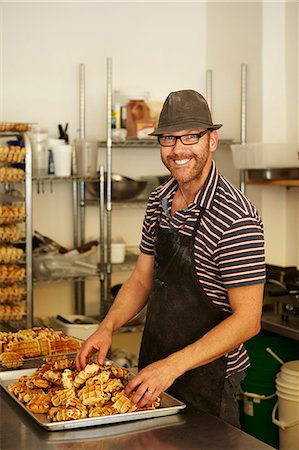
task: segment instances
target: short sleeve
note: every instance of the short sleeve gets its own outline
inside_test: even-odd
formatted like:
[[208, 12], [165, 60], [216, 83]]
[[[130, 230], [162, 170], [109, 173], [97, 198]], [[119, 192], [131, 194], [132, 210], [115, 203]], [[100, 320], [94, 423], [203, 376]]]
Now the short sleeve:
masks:
[[156, 230], [157, 228], [158, 218], [161, 212], [161, 202], [156, 195], [156, 190], [150, 196], [148, 202], [146, 211], [143, 223], [142, 231], [142, 235], [140, 247], [140, 252], [150, 255], [154, 255], [154, 250]]
[[263, 227], [262, 223], [258, 218], [252, 217], [244, 217], [237, 220], [224, 232], [215, 252], [214, 257], [219, 268], [221, 277], [226, 288], [230, 288], [256, 284], [265, 283], [266, 277]]

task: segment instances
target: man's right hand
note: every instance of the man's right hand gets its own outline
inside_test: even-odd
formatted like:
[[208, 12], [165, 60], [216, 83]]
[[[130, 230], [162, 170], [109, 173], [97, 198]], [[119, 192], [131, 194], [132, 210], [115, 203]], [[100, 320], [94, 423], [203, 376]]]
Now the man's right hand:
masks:
[[88, 363], [90, 359], [94, 354], [98, 353], [97, 357], [97, 361], [100, 365], [104, 365], [105, 359], [110, 348], [112, 343], [112, 333], [106, 329], [100, 326], [82, 345], [76, 356], [76, 366], [79, 371], [83, 370]]

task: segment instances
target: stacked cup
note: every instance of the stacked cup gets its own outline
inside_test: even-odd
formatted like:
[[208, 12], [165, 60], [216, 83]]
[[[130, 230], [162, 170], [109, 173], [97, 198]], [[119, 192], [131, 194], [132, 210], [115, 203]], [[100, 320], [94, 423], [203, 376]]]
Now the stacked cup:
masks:
[[51, 149], [53, 153], [55, 175], [63, 177], [69, 176], [71, 175], [72, 159], [72, 145], [66, 144], [64, 140], [58, 139], [49, 139], [49, 149]]

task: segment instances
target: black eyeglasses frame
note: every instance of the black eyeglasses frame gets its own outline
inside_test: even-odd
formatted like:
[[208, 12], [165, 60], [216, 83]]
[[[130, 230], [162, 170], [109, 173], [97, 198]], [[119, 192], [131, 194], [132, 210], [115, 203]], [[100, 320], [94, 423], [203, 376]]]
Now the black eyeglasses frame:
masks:
[[[173, 147], [175, 146], [178, 139], [182, 142], [183, 145], [193, 145], [197, 144], [202, 137], [210, 131], [211, 131], [211, 128], [208, 128], [199, 133], [190, 133], [178, 136], [168, 135], [169, 136], [159, 135], [157, 137], [158, 141], [161, 146], [166, 147]], [[190, 135], [195, 135], [199, 138], [198, 139], [195, 143], [191, 143], [187, 144], [183, 142], [181, 138], [185, 136], [189, 136]], [[165, 145], [161, 144], [160, 139], [163, 137], [170, 137], [175, 138], [175, 143], [170, 145]]]

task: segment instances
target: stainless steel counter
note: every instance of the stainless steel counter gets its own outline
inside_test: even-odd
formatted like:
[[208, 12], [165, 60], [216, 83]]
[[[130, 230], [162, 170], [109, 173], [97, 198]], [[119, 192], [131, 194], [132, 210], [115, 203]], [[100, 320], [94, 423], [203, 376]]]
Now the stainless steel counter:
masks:
[[185, 411], [173, 416], [129, 422], [122, 424], [88, 428], [71, 431], [63, 431], [49, 432], [45, 431], [20, 409], [10, 397], [0, 388], [1, 435], [0, 440], [0, 450], [41, 450], [45, 449], [106, 450], [198, 450], [271, 450], [270, 446], [210, 415], [200, 412]]

